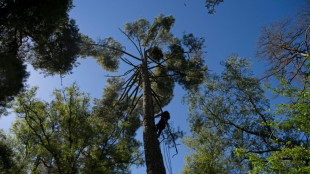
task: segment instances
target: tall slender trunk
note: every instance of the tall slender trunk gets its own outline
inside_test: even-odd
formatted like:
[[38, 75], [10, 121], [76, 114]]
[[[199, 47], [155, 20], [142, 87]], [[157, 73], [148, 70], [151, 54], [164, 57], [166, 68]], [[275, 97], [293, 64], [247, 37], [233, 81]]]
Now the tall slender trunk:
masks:
[[159, 143], [155, 129], [154, 114], [152, 97], [150, 80], [148, 74], [148, 70], [146, 56], [143, 60], [142, 64], [143, 98], [143, 134], [144, 148], [146, 164], [147, 174], [165, 174], [165, 168], [160, 148]]

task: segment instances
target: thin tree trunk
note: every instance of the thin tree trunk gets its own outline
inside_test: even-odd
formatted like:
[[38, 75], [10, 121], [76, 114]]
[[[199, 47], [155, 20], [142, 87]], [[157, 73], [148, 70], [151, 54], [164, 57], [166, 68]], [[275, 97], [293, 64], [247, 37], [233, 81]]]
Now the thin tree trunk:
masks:
[[155, 129], [154, 114], [152, 97], [151, 92], [151, 86], [148, 74], [147, 64], [146, 57], [145, 58], [142, 63], [143, 97], [143, 134], [144, 148], [146, 164], [147, 174], [164, 174], [166, 173], [164, 164], [163, 159], [160, 148], [159, 143]]

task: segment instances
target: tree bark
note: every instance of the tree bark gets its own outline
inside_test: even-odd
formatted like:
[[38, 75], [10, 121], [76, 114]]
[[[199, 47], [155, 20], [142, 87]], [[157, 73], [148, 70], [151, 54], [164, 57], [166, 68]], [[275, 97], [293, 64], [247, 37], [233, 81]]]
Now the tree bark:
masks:
[[145, 158], [146, 164], [147, 174], [164, 174], [166, 173], [164, 164], [163, 159], [160, 148], [159, 143], [155, 129], [154, 113], [152, 97], [151, 88], [151, 84], [149, 78], [149, 74], [147, 64], [147, 60], [146, 55], [142, 61], [142, 73], [143, 95], [143, 134], [144, 148]]

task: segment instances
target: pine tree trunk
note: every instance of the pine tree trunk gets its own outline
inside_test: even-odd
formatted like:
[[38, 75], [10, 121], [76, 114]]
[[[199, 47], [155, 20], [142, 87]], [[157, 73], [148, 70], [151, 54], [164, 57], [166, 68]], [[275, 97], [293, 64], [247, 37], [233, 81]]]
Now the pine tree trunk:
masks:
[[160, 148], [159, 143], [155, 129], [154, 114], [152, 97], [150, 80], [148, 74], [147, 64], [146, 57], [143, 61], [142, 65], [143, 95], [143, 134], [144, 148], [147, 174], [165, 174], [165, 167], [163, 161], [163, 159]]

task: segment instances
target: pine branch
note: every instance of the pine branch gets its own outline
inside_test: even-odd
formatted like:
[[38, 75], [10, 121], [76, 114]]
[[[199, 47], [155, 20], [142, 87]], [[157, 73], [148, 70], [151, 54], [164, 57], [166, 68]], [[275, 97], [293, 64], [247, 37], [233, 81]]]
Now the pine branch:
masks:
[[139, 58], [123, 50], [113, 47], [107, 46], [108, 45], [94, 44], [86, 44], [89, 45], [94, 46], [98, 46], [109, 49], [120, 52], [129, 56], [137, 60], [141, 61], [143, 60]]

